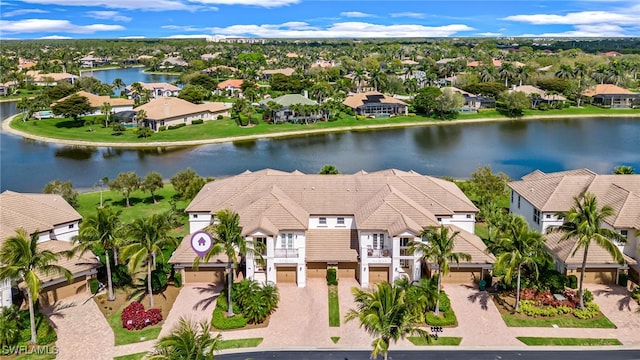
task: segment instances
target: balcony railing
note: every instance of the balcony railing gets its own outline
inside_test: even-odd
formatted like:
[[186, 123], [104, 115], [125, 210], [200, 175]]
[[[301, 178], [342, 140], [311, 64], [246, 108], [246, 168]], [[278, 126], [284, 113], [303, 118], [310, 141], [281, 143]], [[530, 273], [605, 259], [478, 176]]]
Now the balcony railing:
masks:
[[410, 252], [408, 247], [400, 247], [399, 252], [399, 256], [412, 256], [412, 254]]
[[298, 249], [275, 249], [274, 252], [274, 257], [279, 258], [297, 258], [298, 256]]
[[368, 249], [367, 252], [367, 256], [370, 257], [374, 257], [378, 258], [385, 257], [389, 257], [391, 256], [391, 252], [390, 249]]

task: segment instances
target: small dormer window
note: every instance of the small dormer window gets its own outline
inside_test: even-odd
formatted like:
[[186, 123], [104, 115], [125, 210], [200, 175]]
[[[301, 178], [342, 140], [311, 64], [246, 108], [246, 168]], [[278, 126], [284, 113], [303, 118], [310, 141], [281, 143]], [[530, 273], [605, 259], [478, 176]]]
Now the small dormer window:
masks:
[[73, 229], [74, 228], [74, 224], [72, 224], [68, 225], [69, 230], [70, 229]]
[[469, 219], [471, 219], [472, 215], [471, 217], [471, 214], [466, 214], [466, 218]]
[[339, 225], [343, 225], [345, 224], [345, 220], [344, 217], [338, 217], [337, 220], [337, 224]]
[[198, 218], [198, 215], [197, 214], [193, 214], [193, 218], [196, 219]]
[[325, 217], [320, 217], [319, 220], [319, 224], [322, 225], [326, 225], [327, 223], [327, 218]]

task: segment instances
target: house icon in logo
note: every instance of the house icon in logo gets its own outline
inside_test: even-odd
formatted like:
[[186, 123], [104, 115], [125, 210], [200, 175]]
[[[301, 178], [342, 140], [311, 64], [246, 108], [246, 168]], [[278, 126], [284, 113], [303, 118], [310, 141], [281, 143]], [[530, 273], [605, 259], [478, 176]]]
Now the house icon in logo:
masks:
[[206, 242], [204, 238], [200, 238], [198, 241], [198, 245], [202, 247], [204, 247], [206, 244]]
[[205, 255], [211, 248], [213, 243], [213, 239], [211, 235], [204, 231], [198, 231], [193, 233], [190, 240], [192, 248], [197, 255], [201, 257]]

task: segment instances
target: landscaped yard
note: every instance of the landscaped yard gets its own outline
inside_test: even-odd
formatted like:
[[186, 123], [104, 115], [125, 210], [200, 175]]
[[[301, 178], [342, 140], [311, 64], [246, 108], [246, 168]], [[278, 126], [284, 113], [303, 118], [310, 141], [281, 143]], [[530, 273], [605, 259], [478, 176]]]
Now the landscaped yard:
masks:
[[529, 346], [591, 346], [614, 345], [623, 345], [618, 339], [608, 338], [563, 338], [541, 337], [517, 337], [518, 340]]
[[245, 348], [256, 347], [261, 344], [264, 338], [247, 338], [243, 339], [223, 340], [219, 343], [218, 350]]
[[417, 346], [456, 346], [460, 345], [462, 338], [460, 337], [438, 337], [437, 340], [432, 338], [429, 344], [426, 339], [419, 337], [408, 337], [408, 340], [413, 344]]
[[329, 322], [329, 327], [340, 327], [340, 311], [339, 307], [338, 286], [329, 286], [328, 293]]
[[[121, 314], [123, 309], [131, 302], [127, 295], [131, 293], [131, 289], [124, 290], [122, 289], [117, 289], [116, 294], [116, 300], [112, 302], [106, 301], [106, 295], [100, 295], [94, 298], [96, 303], [114, 332], [116, 346], [149, 340], [157, 338], [161, 330], [162, 325], [179, 293], [180, 289], [169, 284], [163, 293], [154, 294], [155, 308], [161, 309], [163, 321], [155, 325], [147, 327], [141, 330], [128, 330], [122, 327]], [[148, 310], [149, 304], [148, 296], [146, 296], [140, 301]]]

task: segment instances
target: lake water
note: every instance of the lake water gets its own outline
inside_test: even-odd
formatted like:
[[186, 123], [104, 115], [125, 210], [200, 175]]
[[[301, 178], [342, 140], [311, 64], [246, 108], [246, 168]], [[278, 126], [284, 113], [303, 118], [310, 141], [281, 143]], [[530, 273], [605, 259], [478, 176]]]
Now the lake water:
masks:
[[[423, 174], [466, 178], [481, 165], [491, 165], [494, 171], [501, 171], [515, 179], [536, 169], [548, 172], [585, 167], [600, 173], [609, 173], [616, 165], [627, 164], [640, 171], [640, 119], [616, 118], [586, 119], [514, 121], [487, 123], [418, 127], [373, 131], [358, 131], [236, 143], [214, 144], [188, 148], [126, 149], [74, 147], [37, 142], [6, 134], [0, 132], [0, 191], [40, 192], [46, 183], [54, 179], [71, 180], [76, 188], [90, 188], [103, 177], [115, 178], [120, 171], [135, 171], [142, 176], [151, 171], [157, 171], [167, 178], [189, 166], [203, 176], [225, 176], [267, 168], [289, 171], [298, 170], [309, 173], [317, 173], [324, 164], [334, 164], [342, 173], [352, 173], [363, 169], [370, 172], [388, 168], [416, 171]], [[0, 103], [0, 116], [15, 113], [15, 104]]]
[[178, 76], [161, 74], [151, 74], [143, 72], [144, 68], [140, 67], [135, 68], [115, 69], [92, 71], [83, 69], [82, 76], [92, 76], [103, 83], [112, 84], [114, 79], [118, 78], [122, 79], [125, 84], [129, 85], [135, 82], [143, 82], [147, 83], [154, 82], [163, 82], [172, 83], [178, 79]]

